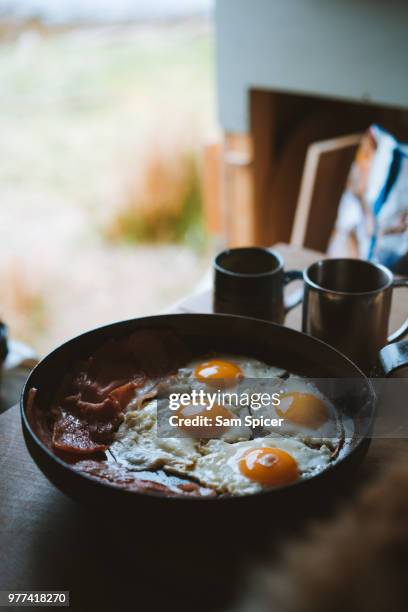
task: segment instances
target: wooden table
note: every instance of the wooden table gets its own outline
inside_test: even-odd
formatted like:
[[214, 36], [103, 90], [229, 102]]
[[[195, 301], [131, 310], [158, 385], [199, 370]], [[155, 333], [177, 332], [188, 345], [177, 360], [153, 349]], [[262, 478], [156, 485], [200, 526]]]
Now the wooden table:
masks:
[[[155, 540], [155, 548], [148, 547], [141, 548], [139, 534], [151, 530], [154, 536], [154, 526], [149, 525], [148, 517], [136, 516], [124, 526], [92, 514], [63, 495], [48, 482], [29, 457], [23, 441], [18, 410], [17, 405], [0, 416], [0, 589], [59, 589], [71, 591], [72, 609], [87, 610], [92, 602], [101, 609], [126, 609], [117, 603], [123, 594], [127, 607], [143, 611], [163, 609], [209, 610], [222, 607], [226, 581], [239, 585], [241, 568], [247, 561], [235, 553], [227, 554], [223, 569], [216, 562], [223, 550], [223, 526], [218, 529], [219, 546], [206, 550], [206, 544], [190, 534], [180, 534], [179, 545]], [[376, 472], [398, 447], [408, 454], [408, 446], [404, 440], [381, 441], [375, 440], [357, 476], [357, 486], [350, 492], [351, 498], [358, 492], [360, 482]], [[286, 268], [303, 268], [318, 257], [315, 253], [279, 245], [286, 262]], [[210, 294], [206, 292], [190, 298], [177, 306], [176, 311], [209, 311], [211, 307]], [[395, 328], [402, 320], [402, 306], [397, 301], [393, 308], [391, 325]], [[300, 308], [290, 314], [287, 323], [294, 327], [299, 327]], [[190, 541], [189, 556], [183, 556], [181, 544]], [[237, 540], [244, 538], [243, 525], [237, 529]], [[133, 595], [140, 605], [130, 605]], [[250, 524], [256, 525], [256, 517], [249, 517]]]
[[30, 372], [39, 360], [32, 349], [23, 343], [15, 340], [9, 340], [8, 345], [8, 353], [5, 362], [2, 364], [0, 386], [0, 414], [4, 412], [19, 401], [20, 394], [23, 386]]

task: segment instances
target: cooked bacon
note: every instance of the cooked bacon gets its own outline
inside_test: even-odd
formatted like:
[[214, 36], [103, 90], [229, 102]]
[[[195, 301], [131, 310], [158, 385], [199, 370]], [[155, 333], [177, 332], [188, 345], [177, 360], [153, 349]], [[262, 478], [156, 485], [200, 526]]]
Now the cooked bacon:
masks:
[[[88, 372], [83, 371], [76, 374], [72, 381], [71, 385], [65, 383], [64, 387], [59, 399], [60, 410], [54, 406], [54, 411], [56, 418], [53, 430], [52, 445], [56, 450], [70, 453], [87, 454], [106, 451], [108, 444], [112, 442], [113, 435], [123, 419], [123, 413], [138, 386], [146, 380], [144, 375], [133, 375], [134, 380], [119, 385], [117, 380], [108, 384], [90, 380]], [[69, 392], [75, 391], [74, 394], [64, 395]]]
[[54, 425], [52, 437], [52, 442], [53, 448], [59, 451], [70, 453], [75, 453], [83, 455], [87, 455], [99, 452], [105, 452], [108, 445], [95, 443], [91, 438], [90, 431], [87, 423], [72, 414], [61, 411], [60, 415]]
[[123, 415], [124, 414], [120, 413], [115, 421], [97, 421], [94, 423], [88, 423], [89, 430], [91, 438], [96, 442], [110, 444], [113, 439], [113, 435], [118, 428], [118, 427], [123, 420]]
[[166, 377], [162, 377], [158, 379], [151, 380], [149, 384], [143, 386], [136, 395], [136, 407], [139, 408], [146, 402], [157, 397], [160, 392], [163, 388], [167, 389], [172, 381], [175, 380], [175, 375], [171, 375]]
[[89, 421], [102, 420], [102, 421], [113, 420], [122, 412], [122, 407], [118, 400], [113, 395], [109, 395], [107, 398], [100, 402], [94, 403], [82, 400], [80, 393], [76, 396], [69, 396], [63, 400], [63, 404], [64, 408], [69, 409]]
[[[146, 378], [143, 373], [132, 371], [129, 378], [113, 378], [108, 382], [102, 378], [93, 378], [90, 371], [92, 364], [92, 357], [90, 360], [80, 366], [84, 369], [76, 373], [71, 379], [61, 390], [61, 396], [70, 397], [80, 396], [81, 400], [92, 403], [98, 403], [110, 395], [114, 390], [132, 384], [134, 390], [145, 382]], [[129, 401], [132, 398], [130, 394]]]
[[133, 473], [122, 466], [117, 464], [91, 460], [81, 460], [75, 464], [75, 468], [90, 475], [98, 480], [106, 481], [120, 488], [137, 492], [145, 492], [160, 493], [169, 496], [216, 496], [214, 490], [203, 487], [196, 483], [188, 482], [170, 487], [166, 484], [155, 481], [151, 481], [138, 477], [137, 473]]
[[36, 392], [33, 388], [29, 393], [27, 413], [33, 428], [41, 438], [61, 459], [97, 479], [130, 491], [158, 493], [168, 496], [201, 496], [216, 495], [213, 490], [202, 487], [196, 483], [182, 481], [176, 485], [143, 479], [123, 466], [106, 461], [106, 452], [130, 402], [135, 398], [137, 407], [160, 392], [162, 384], [168, 383], [179, 367], [191, 358], [184, 344], [173, 332], [163, 329], [149, 329], [136, 332], [127, 337], [113, 340], [106, 343], [87, 359], [77, 364], [62, 382], [50, 406], [45, 410], [36, 407], [34, 402]]
[[73, 456], [91, 455], [105, 452], [121, 422], [129, 402], [135, 397], [137, 407], [139, 402], [154, 397], [164, 376], [168, 376], [190, 357], [183, 343], [173, 332], [163, 329], [149, 329], [135, 332], [129, 336], [108, 341], [85, 360], [77, 363], [73, 371], [68, 374], [62, 382], [51, 405], [47, 411], [37, 411], [34, 415], [33, 408], [27, 410], [31, 415], [31, 421], [37, 429], [42, 440], [60, 454], [67, 453], [71, 460]]
[[153, 399], [157, 396], [158, 392], [158, 386], [153, 386], [153, 387], [143, 393], [139, 394], [136, 403], [137, 408], [141, 408], [143, 404], [149, 400]]
[[135, 390], [140, 385], [134, 381], [132, 381], [115, 388], [110, 394], [110, 398], [114, 398], [118, 402], [120, 407], [123, 412], [127, 407], [134, 395]]

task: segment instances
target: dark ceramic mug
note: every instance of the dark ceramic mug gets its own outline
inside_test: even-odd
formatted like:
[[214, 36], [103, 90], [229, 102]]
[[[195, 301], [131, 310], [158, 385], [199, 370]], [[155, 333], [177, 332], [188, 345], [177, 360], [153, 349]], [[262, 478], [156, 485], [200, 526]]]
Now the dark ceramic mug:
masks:
[[284, 271], [284, 263], [280, 254], [275, 251], [261, 247], [242, 247], [223, 251], [216, 256], [214, 263], [215, 276], [214, 283], [214, 301], [213, 306], [214, 312], [228, 314], [248, 316], [283, 324], [286, 312], [301, 302], [302, 298], [298, 291], [291, 300], [284, 300], [284, 288], [290, 281], [303, 279], [302, 272], [296, 271]]
[[388, 335], [388, 329], [393, 289], [397, 287], [408, 287], [408, 279], [397, 280], [386, 267], [363, 260], [343, 258], [344, 259], [326, 259], [314, 263], [303, 273], [304, 283], [303, 320], [302, 327], [303, 331], [335, 347], [347, 356], [365, 372], [369, 372], [376, 362], [380, 351], [384, 346], [401, 338], [408, 333], [408, 319], [394, 334]]
[[5, 359], [8, 353], [7, 332], [7, 327], [1, 320], [0, 323], [0, 365]]
[[7, 331], [7, 327], [1, 320], [0, 323], [0, 383], [1, 381], [1, 376], [3, 363], [6, 359], [8, 352]]

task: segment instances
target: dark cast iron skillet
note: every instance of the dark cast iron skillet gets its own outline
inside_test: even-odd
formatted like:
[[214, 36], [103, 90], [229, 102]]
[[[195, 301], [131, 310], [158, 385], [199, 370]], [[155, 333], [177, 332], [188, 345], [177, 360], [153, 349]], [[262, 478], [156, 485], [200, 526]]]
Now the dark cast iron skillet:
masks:
[[[207, 517], [213, 515], [220, 518], [225, 511], [229, 517], [233, 513], [252, 510], [270, 515], [279, 509], [325, 497], [361, 460], [368, 448], [374, 417], [375, 399], [371, 384], [362, 372], [346, 357], [325, 343], [298, 331], [265, 321], [229, 315], [201, 314], [169, 314], [119, 322], [87, 332], [67, 342], [53, 351], [38, 364], [29, 376], [21, 396], [21, 416], [25, 441], [32, 458], [48, 479], [63, 492], [81, 502], [96, 504], [99, 508], [146, 516], [154, 519], [191, 517], [204, 510]], [[161, 495], [131, 492], [103, 483], [77, 471], [50, 452], [33, 432], [26, 415], [28, 390], [32, 387], [37, 388], [40, 405], [47, 404], [66, 373], [76, 362], [85, 358], [104, 342], [146, 328], [161, 328], [170, 329], [183, 339], [197, 357], [211, 351], [250, 356], [299, 374], [317, 378], [337, 378], [355, 381], [352, 390], [336, 407], [353, 418], [355, 430], [352, 441], [344, 455], [323, 472], [313, 477], [282, 488], [272, 489], [255, 495], [240, 497], [198, 498], [187, 497], [167, 498]]]

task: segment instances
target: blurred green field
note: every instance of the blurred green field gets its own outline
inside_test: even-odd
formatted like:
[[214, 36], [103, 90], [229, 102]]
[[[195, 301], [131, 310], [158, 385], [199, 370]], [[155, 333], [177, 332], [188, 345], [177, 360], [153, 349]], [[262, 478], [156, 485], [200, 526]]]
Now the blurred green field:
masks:
[[[199, 173], [199, 157], [203, 141], [214, 133], [213, 36], [208, 22], [191, 21], [176, 24], [73, 29], [57, 33], [42, 27], [28, 29], [14, 40], [1, 44], [0, 65], [0, 285], [0, 315], [10, 323], [13, 334], [32, 343], [41, 351], [83, 329], [111, 320], [159, 311], [191, 288], [208, 265], [209, 251], [194, 249], [200, 240], [199, 189], [196, 185], [195, 212], [176, 202], [178, 193], [185, 194], [182, 180], [190, 184], [193, 177], [180, 170], [183, 159], [193, 159]], [[177, 229], [162, 236], [176, 244], [164, 244], [158, 243], [149, 211], [155, 206], [160, 217], [160, 205]], [[117, 231], [118, 220], [124, 216], [150, 223], [149, 230], [129, 235], [129, 223], [122, 234]], [[156, 193], [161, 174], [147, 182], [152, 165], [161, 167], [166, 177], [166, 189]], [[190, 233], [186, 216], [178, 213], [188, 210], [195, 229]], [[165, 276], [170, 258], [174, 258], [171, 281]], [[147, 244], [151, 234], [154, 244]]]
[[208, 28], [185, 24], [177, 26], [89, 29], [42, 36], [30, 30], [13, 43], [2, 45], [0, 56], [0, 123], [2, 134], [0, 149], [1, 162], [0, 177], [2, 185], [14, 185], [16, 180], [21, 180], [20, 189], [42, 188], [72, 191], [84, 198], [80, 204], [97, 209], [106, 198], [105, 186], [114, 187], [124, 170], [138, 174], [137, 154], [141, 154], [151, 140], [170, 139], [190, 145], [197, 145], [213, 121], [212, 50], [212, 36]]

